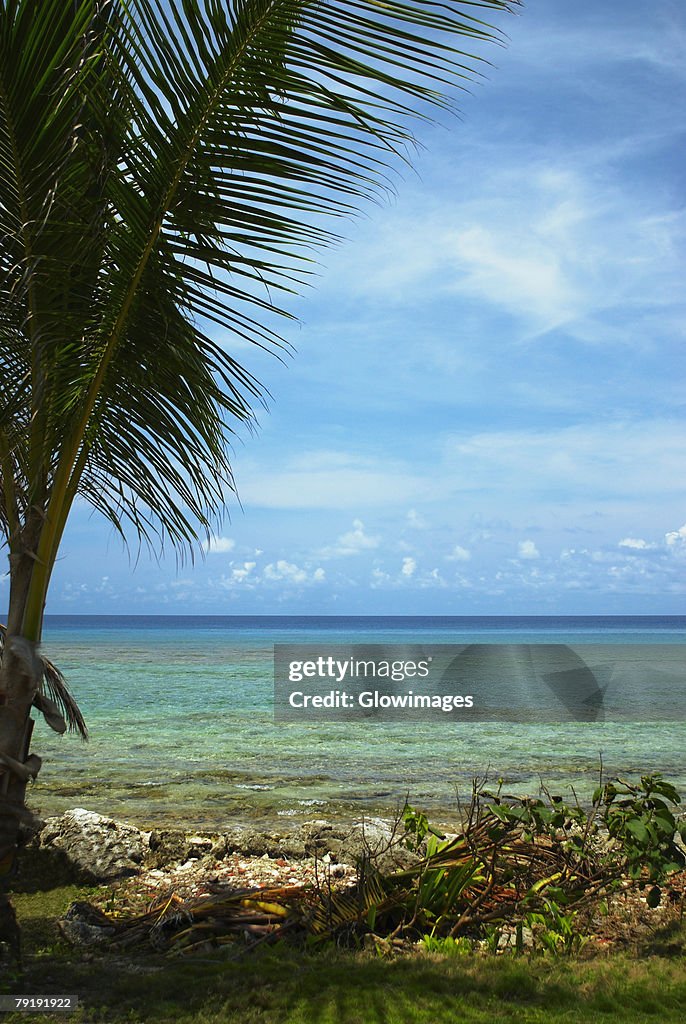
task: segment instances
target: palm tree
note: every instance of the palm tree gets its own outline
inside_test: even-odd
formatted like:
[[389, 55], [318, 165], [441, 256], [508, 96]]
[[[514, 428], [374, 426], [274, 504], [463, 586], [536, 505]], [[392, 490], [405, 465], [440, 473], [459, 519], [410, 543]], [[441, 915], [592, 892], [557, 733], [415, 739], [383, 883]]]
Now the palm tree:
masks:
[[9, 553], [10, 597], [0, 680], [0, 866], [12, 864], [27, 783], [40, 769], [40, 759], [29, 752], [34, 705], [60, 730], [73, 710], [62, 685], [46, 689], [46, 664], [38, 653], [46, 593], [70, 509], [78, 495], [139, 542], [166, 542], [183, 552], [208, 533], [234, 484], [227, 451], [232, 422], [249, 422], [263, 395], [259, 382], [212, 335], [213, 329], [270, 349], [285, 345], [270, 325], [276, 314], [287, 317], [282, 301], [306, 279], [318, 247], [336, 241], [335, 222], [389, 186], [388, 167], [412, 150], [411, 119], [451, 103], [451, 94], [479, 70], [480, 60], [461, 51], [462, 38], [478, 44], [501, 37], [477, 15], [511, 9], [516, 0], [159, 0], [0, 0], [0, 519]]

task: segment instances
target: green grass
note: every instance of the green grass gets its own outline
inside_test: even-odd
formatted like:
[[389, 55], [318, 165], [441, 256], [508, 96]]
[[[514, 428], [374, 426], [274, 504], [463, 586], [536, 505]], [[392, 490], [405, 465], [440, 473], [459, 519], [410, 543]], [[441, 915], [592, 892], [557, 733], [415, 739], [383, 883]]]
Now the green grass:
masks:
[[[312, 955], [283, 945], [236, 961], [211, 956], [168, 960], [148, 953], [114, 959], [80, 953], [61, 943], [54, 922], [72, 900], [88, 898], [88, 891], [71, 886], [48, 892], [18, 895], [14, 902], [24, 930], [26, 973], [23, 983], [0, 986], [1, 991], [79, 994], [82, 1005], [70, 1022], [173, 1022], [177, 1024], [421, 1024], [477, 1024], [557, 1022], [661, 1022], [682, 1023], [686, 1016], [686, 965], [682, 940], [670, 939], [669, 949], [678, 951], [675, 956], [634, 959], [618, 955], [601, 960], [460, 956], [444, 958], [428, 955], [407, 956], [386, 960], [367, 953], [353, 953], [332, 949]], [[4, 1022], [65, 1019], [7, 1013]]]

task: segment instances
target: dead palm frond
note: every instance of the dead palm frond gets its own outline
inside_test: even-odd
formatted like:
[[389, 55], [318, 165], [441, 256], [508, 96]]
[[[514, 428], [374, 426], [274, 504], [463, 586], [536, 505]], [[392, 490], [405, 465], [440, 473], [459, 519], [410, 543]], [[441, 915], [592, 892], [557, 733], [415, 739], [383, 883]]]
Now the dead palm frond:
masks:
[[284, 930], [304, 921], [309, 890], [299, 886], [281, 886], [264, 888], [242, 889], [186, 900], [173, 893], [160, 897], [142, 914], [115, 923], [115, 934], [112, 940], [115, 945], [124, 948], [149, 945], [158, 950], [181, 951], [187, 952], [209, 945], [216, 946], [242, 938], [251, 941], [266, 938], [277, 939]]
[[[85, 742], [88, 738], [88, 731], [85, 721], [76, 701], [69, 689], [63, 674], [48, 658], [39, 655], [42, 666], [42, 674], [39, 680], [39, 689], [33, 700], [33, 706], [42, 713], [48, 725], [56, 732], [62, 733], [68, 730], [79, 734]], [[0, 665], [4, 651], [6, 629], [5, 625], [0, 623]]]

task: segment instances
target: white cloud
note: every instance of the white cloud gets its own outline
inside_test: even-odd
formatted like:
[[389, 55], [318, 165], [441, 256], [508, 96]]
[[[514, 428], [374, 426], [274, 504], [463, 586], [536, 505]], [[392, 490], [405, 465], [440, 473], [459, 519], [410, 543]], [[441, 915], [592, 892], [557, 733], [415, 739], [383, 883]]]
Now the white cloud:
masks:
[[520, 559], [531, 560], [536, 559], [540, 557], [540, 553], [533, 540], [527, 539], [526, 540], [520, 541], [518, 545], [518, 555]]
[[378, 537], [368, 535], [365, 531], [364, 523], [359, 519], [354, 519], [353, 524], [353, 529], [340, 535], [335, 543], [320, 552], [320, 557], [327, 558], [342, 557], [355, 555], [365, 551], [377, 548], [380, 542]]
[[668, 595], [684, 593], [685, 584], [678, 557], [668, 557], [677, 553], [674, 548], [665, 543], [661, 544], [646, 541], [644, 546], [623, 546], [619, 552], [614, 548], [592, 550], [587, 548], [562, 550], [553, 578], [557, 586], [586, 593], [620, 593]]
[[[384, 540], [358, 524], [379, 516], [382, 505], [394, 510], [406, 505], [407, 489], [425, 504], [429, 495], [435, 520], [435, 506], [459, 501], [465, 510], [491, 517], [506, 506], [512, 519], [527, 516], [520, 529], [525, 532], [533, 500], [539, 512], [563, 500], [568, 524], [575, 523], [575, 517], [621, 501], [637, 528], [644, 522], [638, 505], [658, 502], [667, 510], [667, 501], [682, 502], [682, 482], [686, 475], [686, 431], [676, 418], [588, 421], [559, 428], [498, 430], [435, 436], [421, 463], [324, 451], [292, 462], [283, 472], [273, 471], [269, 464], [239, 474], [244, 505], [249, 495], [243, 483], [248, 479], [251, 500], [266, 507], [286, 509], [353, 509], [358, 515], [350, 529], [318, 551], [318, 557], [331, 558], [349, 556], [381, 547]], [[412, 505], [417, 516], [406, 520], [408, 525], [425, 517], [423, 505]], [[467, 550], [477, 541], [467, 532], [462, 546]], [[413, 536], [431, 532], [412, 530]], [[616, 516], [618, 505], [610, 513]]]
[[263, 575], [265, 580], [274, 581], [281, 581], [293, 584], [307, 584], [313, 582], [322, 582], [325, 578], [325, 572], [320, 566], [312, 572], [293, 563], [281, 559], [266, 566]]
[[232, 569], [232, 578], [238, 582], [243, 582], [248, 578], [256, 567], [256, 563], [253, 561], [247, 561], [243, 563], [242, 567], [237, 567]]
[[455, 545], [451, 554], [447, 556], [449, 560], [452, 560], [462, 562], [468, 562], [471, 558], [471, 554], [470, 550], [460, 545]]
[[582, 298], [572, 276], [564, 266], [563, 253], [557, 251], [554, 238], [549, 237], [556, 218], [551, 215], [547, 231], [544, 223], [532, 224], [533, 231], [526, 236], [502, 221], [488, 225], [478, 223], [446, 239], [446, 249], [459, 276], [454, 279], [453, 287], [460, 292], [506, 309], [513, 314], [533, 320], [537, 329], [547, 329], [573, 318]]
[[426, 589], [432, 587], [446, 588], [447, 584], [445, 580], [441, 575], [439, 569], [435, 567], [427, 573], [424, 577], [419, 580], [419, 584], [422, 589]]
[[257, 562], [250, 560], [237, 565], [231, 564], [231, 571], [218, 577], [209, 577], [206, 582], [206, 589], [210, 591], [216, 590], [233, 592], [238, 588], [254, 591], [258, 589], [273, 588], [275, 584], [302, 586], [321, 583], [327, 577], [324, 570], [321, 566], [312, 570], [310, 565], [303, 567], [284, 559], [279, 559], [266, 565], [262, 571], [257, 568]]
[[658, 546], [641, 538], [626, 537], [619, 541], [618, 545], [620, 548], [624, 548], [636, 550], [653, 550]]
[[437, 567], [424, 572], [418, 572], [417, 560], [411, 557], [405, 557], [398, 572], [391, 574], [376, 566], [372, 570], [370, 578], [370, 585], [373, 590], [383, 589], [394, 590], [402, 589], [423, 590], [433, 588], [445, 588], [449, 586]]
[[[333, 279], [339, 288], [343, 274], [346, 290], [402, 305], [428, 295], [459, 295], [483, 304], [484, 313], [503, 311], [517, 322], [515, 337], [532, 338], [561, 327], [581, 341], [627, 343], [634, 335], [626, 330], [608, 331], [607, 314], [613, 310], [623, 316], [639, 304], [650, 310], [680, 302], [680, 246], [686, 218], [677, 205], [670, 206], [664, 198], [635, 192], [630, 182], [625, 185], [612, 166], [620, 157], [617, 142], [567, 152], [559, 159], [533, 145], [527, 150], [512, 146], [507, 150], [499, 139], [493, 154], [487, 149], [479, 155], [486, 165], [496, 151], [499, 156], [472, 186], [468, 181], [457, 195], [441, 195], [439, 202], [425, 193], [407, 197], [400, 206], [376, 220], [368, 235], [345, 256]], [[598, 173], [607, 164], [607, 174]]]
[[428, 523], [426, 519], [413, 508], [408, 511], [406, 519], [407, 521], [407, 526], [413, 529], [424, 530], [428, 528]]
[[452, 477], [467, 489], [482, 487], [510, 495], [523, 492], [528, 498], [542, 491], [549, 494], [596, 496], [603, 498], [650, 494], [654, 500], [658, 495], [681, 495], [686, 471], [686, 434], [678, 420], [638, 420], [632, 421], [609, 421], [572, 426], [548, 431], [523, 430], [486, 432], [453, 439], [446, 444], [446, 459], [453, 462]]
[[686, 542], [686, 523], [677, 530], [669, 532], [665, 535], [665, 540], [667, 545], [672, 548], [682, 543]]
[[[645, 18], [639, 3], [632, 10], [627, 6], [625, 21], [614, 19], [611, 24], [604, 18], [603, 5], [596, 5], [596, 9], [589, 8], [583, 22], [577, 18], [575, 9], [571, 7], [566, 21], [560, 18], [551, 4], [550, 17], [544, 7], [537, 22], [524, 19], [510, 30], [517, 65], [521, 67], [526, 63], [538, 73], [543, 69], [558, 80], [566, 73], [578, 88], [580, 72], [587, 74], [595, 68], [607, 72], [614, 64], [623, 81], [628, 63], [644, 62], [671, 76], [684, 77], [683, 53], [686, 42], [683, 20], [678, 3], [666, 3], [652, 9], [650, 18]], [[607, 4], [607, 14], [613, 18], [612, 5]], [[594, 85], [600, 84], [596, 75]]]
[[212, 553], [222, 554], [232, 552], [235, 546], [235, 541], [231, 538], [220, 536], [212, 536], [202, 544], [203, 550], [207, 553], [214, 554]]
[[286, 560], [280, 559], [275, 564], [271, 563], [266, 566], [264, 570], [264, 579], [277, 581], [286, 579], [291, 582], [300, 583], [307, 581], [307, 571], [292, 563], [288, 563]]
[[243, 504], [268, 508], [299, 509], [345, 509], [406, 504], [426, 493], [426, 484], [423, 478], [402, 462], [395, 463], [387, 458], [370, 458], [351, 453], [325, 451], [308, 453], [286, 463], [285, 467], [272, 467], [265, 465], [245, 464], [240, 472], [239, 493]]
[[391, 583], [391, 576], [386, 572], [377, 567], [373, 567], [371, 575], [371, 585], [372, 589], [376, 589], [382, 587]]

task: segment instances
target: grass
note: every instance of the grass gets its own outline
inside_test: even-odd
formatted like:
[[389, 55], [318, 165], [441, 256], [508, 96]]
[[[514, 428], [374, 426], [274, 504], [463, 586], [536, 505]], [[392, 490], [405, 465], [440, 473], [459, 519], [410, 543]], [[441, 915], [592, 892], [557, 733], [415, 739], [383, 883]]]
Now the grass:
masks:
[[[14, 901], [24, 932], [26, 971], [23, 981], [8, 979], [0, 983], [0, 992], [78, 994], [82, 1005], [69, 1022], [145, 1022], [151, 1024], [367, 1024], [465, 1024], [593, 1022], [682, 1022], [686, 1017], [686, 940], [683, 930], [655, 947], [674, 955], [633, 958], [620, 954], [593, 960], [465, 956], [440, 957], [427, 954], [384, 959], [367, 952], [353, 953], [332, 948], [315, 954], [280, 945], [234, 962], [220, 955], [170, 960], [151, 955], [114, 959], [73, 950], [61, 941], [54, 922], [74, 899], [87, 899], [92, 891], [70, 885], [47, 892], [16, 895]], [[55, 1018], [10, 1013], [2, 1016], [6, 1024]]]

